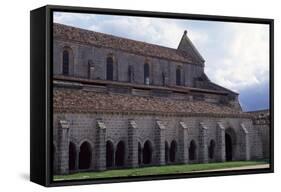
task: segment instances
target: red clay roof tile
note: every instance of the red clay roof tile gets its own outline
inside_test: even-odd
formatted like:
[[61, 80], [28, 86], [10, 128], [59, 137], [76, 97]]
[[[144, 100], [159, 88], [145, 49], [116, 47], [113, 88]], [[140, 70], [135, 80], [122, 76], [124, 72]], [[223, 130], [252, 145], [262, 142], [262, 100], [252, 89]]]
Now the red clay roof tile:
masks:
[[190, 63], [197, 64], [193, 57], [189, 54], [180, 50], [166, 47], [139, 41], [123, 38], [111, 35], [78, 28], [56, 23], [53, 23], [53, 35], [54, 39], [58, 39], [74, 41], [103, 47], [111, 48], [128, 52], [142, 55], [160, 58], [186, 63]]
[[85, 112], [106, 111], [110, 110], [122, 112], [123, 111], [142, 111], [146, 112], [185, 113], [228, 114], [243, 114], [243, 112], [234, 108], [229, 106], [223, 105], [214, 104], [203, 101], [194, 101], [178, 100], [174, 100], [167, 98], [162, 98], [139, 96], [135, 96], [112, 94], [99, 93], [91, 91], [80, 90], [72, 89], [59, 88], [54, 90], [53, 95], [53, 103], [54, 111], [75, 112]]

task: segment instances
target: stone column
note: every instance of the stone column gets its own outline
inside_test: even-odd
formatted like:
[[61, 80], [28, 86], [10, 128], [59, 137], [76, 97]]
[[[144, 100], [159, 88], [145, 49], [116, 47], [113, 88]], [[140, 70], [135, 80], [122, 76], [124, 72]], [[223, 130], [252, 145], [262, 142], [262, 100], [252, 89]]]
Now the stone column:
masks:
[[222, 123], [223, 122], [217, 122], [216, 134], [217, 138], [216, 151], [216, 160], [220, 162], [224, 162], [225, 160], [225, 129]]
[[207, 134], [208, 128], [206, 126], [202, 121], [200, 124], [199, 122], [199, 152], [198, 161], [201, 163], [208, 163], [208, 151]]
[[128, 125], [128, 159], [128, 166], [131, 167], [138, 167], [138, 148], [137, 131], [137, 125], [135, 121], [133, 120], [129, 120]]
[[181, 121], [180, 123], [179, 121], [179, 159], [180, 163], [182, 163], [187, 164], [189, 159], [188, 158], [189, 154], [187, 153], [189, 153], [188, 146], [188, 129], [185, 123]]
[[106, 143], [105, 139], [106, 133], [106, 127], [102, 120], [100, 119], [97, 120], [96, 128], [97, 132], [96, 136], [95, 147], [96, 151], [95, 149], [96, 161], [95, 166], [94, 166], [96, 170], [105, 170], [106, 168]]
[[241, 132], [241, 136], [243, 136], [239, 139], [241, 139], [240, 144], [239, 144], [241, 149], [240, 151], [241, 155], [241, 159], [244, 160], [250, 160], [250, 152], [249, 139], [249, 135], [248, 137], [249, 132], [248, 131], [243, 123], [240, 124], [241, 130], [240, 128]]
[[162, 121], [158, 120], [156, 120], [155, 133], [155, 149], [156, 155], [155, 153], [156, 159], [156, 163], [159, 165], [165, 165], [165, 126]]
[[59, 121], [58, 134], [58, 140], [57, 153], [58, 157], [57, 166], [57, 173], [60, 174], [68, 174], [69, 172], [69, 168], [68, 164], [69, 160], [69, 130], [70, 126], [68, 122], [65, 120], [61, 120]]

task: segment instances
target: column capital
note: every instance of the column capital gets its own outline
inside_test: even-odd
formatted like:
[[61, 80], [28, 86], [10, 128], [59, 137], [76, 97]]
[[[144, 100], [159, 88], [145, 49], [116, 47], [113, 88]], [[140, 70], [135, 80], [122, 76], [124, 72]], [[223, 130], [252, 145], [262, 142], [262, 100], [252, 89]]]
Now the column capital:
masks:
[[225, 129], [225, 128], [222, 122], [220, 121], [217, 122], [217, 126], [220, 130], [224, 131]]
[[137, 124], [134, 119], [130, 119], [128, 120], [129, 122], [129, 128], [137, 129], [137, 127], [138, 129]]
[[60, 128], [67, 129], [71, 128], [70, 127], [70, 123], [66, 120], [59, 120], [59, 124]]
[[97, 119], [97, 128], [102, 129], [106, 129], [106, 125], [105, 124], [102, 120], [103, 119]]
[[244, 124], [245, 123], [241, 123], [240, 126], [244, 134], [248, 134], [249, 133], [247, 129]]
[[188, 129], [187, 125], [182, 121], [180, 121], [179, 124], [182, 129]]
[[162, 130], [166, 129], [165, 128], [165, 124], [160, 120], [156, 120], [156, 124], [157, 128], [158, 128]]
[[206, 130], [208, 130], [208, 127], [202, 122], [199, 123], [201, 129]]

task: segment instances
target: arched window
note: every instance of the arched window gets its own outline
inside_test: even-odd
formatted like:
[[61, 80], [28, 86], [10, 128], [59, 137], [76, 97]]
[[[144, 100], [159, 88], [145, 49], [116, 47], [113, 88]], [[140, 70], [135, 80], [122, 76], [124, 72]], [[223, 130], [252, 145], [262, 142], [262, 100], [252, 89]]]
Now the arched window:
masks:
[[189, 160], [195, 160], [196, 158], [196, 145], [194, 140], [193, 139], [190, 143], [189, 150]]
[[94, 70], [93, 61], [92, 60], [88, 60], [88, 78], [91, 79], [93, 75]]
[[65, 75], [69, 75], [69, 51], [68, 50], [64, 50], [63, 53], [63, 59], [62, 74]]
[[114, 150], [113, 143], [111, 141], [107, 141], [106, 144], [106, 167], [109, 168], [115, 166], [113, 165], [114, 157]]
[[76, 147], [74, 143], [70, 142], [69, 145], [69, 160], [68, 165], [69, 163], [69, 169], [70, 171], [75, 169], [76, 165]]
[[129, 65], [128, 68], [128, 80], [129, 82], [133, 82], [134, 76], [133, 66], [131, 65]]
[[107, 58], [106, 73], [106, 78], [107, 80], [111, 80], [112, 82], [113, 78], [113, 71], [114, 73], [113, 66], [113, 57], [111, 56]]
[[170, 152], [170, 160], [171, 162], [175, 162], [176, 160], [176, 154], [177, 148], [177, 144], [175, 140], [174, 139], [171, 143]]
[[82, 142], [84, 143], [80, 146], [79, 159], [79, 169], [89, 169], [91, 164], [92, 155], [91, 148], [90, 144], [87, 142]]
[[117, 167], [121, 167], [125, 165], [125, 143], [122, 141], [120, 141], [117, 145], [117, 146], [115, 154], [115, 162]]
[[166, 84], [166, 76], [165, 72], [162, 72], [162, 85], [165, 86]]
[[208, 153], [209, 159], [213, 159], [214, 158], [215, 148], [215, 141], [213, 140], [211, 140], [208, 148]]
[[181, 85], [181, 68], [178, 66], [176, 70], [176, 85]]
[[146, 63], [144, 65], [144, 84], [149, 85], [150, 83], [150, 78], [149, 75], [150, 77], [149, 70], [149, 65], [150, 64]]
[[152, 160], [152, 145], [150, 141], [148, 140], [144, 143], [143, 152], [143, 163], [146, 164], [151, 164]]

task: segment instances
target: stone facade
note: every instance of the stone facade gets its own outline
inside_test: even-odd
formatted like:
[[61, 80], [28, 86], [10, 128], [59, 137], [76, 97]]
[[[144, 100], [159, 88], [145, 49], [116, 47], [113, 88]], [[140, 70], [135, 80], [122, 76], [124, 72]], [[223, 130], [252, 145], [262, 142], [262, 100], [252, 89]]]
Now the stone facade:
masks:
[[[157, 165], [219, 162], [235, 160], [252, 160], [266, 158], [268, 154], [264, 151], [264, 145], [269, 142], [269, 134], [260, 134], [262, 129], [257, 127], [252, 115], [242, 111], [238, 101], [238, 94], [211, 82], [204, 72], [205, 61], [190, 40], [185, 32], [177, 49], [173, 49], [76, 28], [58, 24], [54, 24], [53, 61], [53, 104], [53, 130], [54, 174], [66, 174], [79, 171], [99, 171], [117, 168]], [[268, 137], [262, 141], [261, 137]]]
[[253, 124], [257, 132], [258, 141], [262, 143], [262, 148], [263, 158], [265, 159], [269, 159], [270, 157], [270, 126], [270, 114], [269, 110], [258, 110], [260, 111], [255, 111], [247, 112], [253, 116]]

